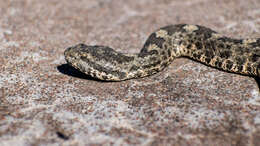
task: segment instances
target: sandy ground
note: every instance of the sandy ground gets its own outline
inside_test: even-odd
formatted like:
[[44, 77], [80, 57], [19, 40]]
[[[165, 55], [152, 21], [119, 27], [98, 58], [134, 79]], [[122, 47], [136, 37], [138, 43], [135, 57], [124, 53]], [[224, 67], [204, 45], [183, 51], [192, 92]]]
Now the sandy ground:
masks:
[[165, 71], [149, 77], [121, 82], [100, 82], [87, 77], [67, 65], [63, 53], [67, 47], [80, 43], [106, 45], [114, 48], [118, 51], [130, 53], [137, 53], [151, 32], [165, 25], [182, 23], [195, 24], [206, 26], [230, 37], [239, 38], [245, 38], [260, 37], [260, 0], [254, 0], [127, 0], [76, 0], [70, 1], [48, 0], [41, 1], [29, 0], [0, 0], [0, 140], [0, 145], [18, 145], [22, 146], [31, 145], [168, 145], [220, 145], [224, 146], [237, 145], [260, 145], [260, 105], [259, 82], [254, 78], [220, 71], [184, 58], [176, 59]]

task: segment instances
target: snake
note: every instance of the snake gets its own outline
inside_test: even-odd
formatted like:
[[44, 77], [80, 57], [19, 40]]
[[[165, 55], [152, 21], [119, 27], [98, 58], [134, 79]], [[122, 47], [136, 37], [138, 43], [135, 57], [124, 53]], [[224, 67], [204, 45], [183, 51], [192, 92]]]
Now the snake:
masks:
[[152, 75], [163, 70], [176, 58], [185, 57], [211, 67], [219, 69], [223, 71], [254, 77], [260, 77], [260, 38], [244, 38], [238, 39], [225, 36], [211, 29], [201, 25], [185, 24], [177, 24], [175, 25], [169, 25], [161, 28], [152, 33], [145, 42], [140, 52], [135, 54], [129, 54], [116, 51], [111, 47], [99, 45], [86, 45], [82, 43], [67, 48], [64, 52], [65, 59], [69, 65], [83, 73], [95, 79], [107, 81], [121, 81], [136, 78], [140, 78]]

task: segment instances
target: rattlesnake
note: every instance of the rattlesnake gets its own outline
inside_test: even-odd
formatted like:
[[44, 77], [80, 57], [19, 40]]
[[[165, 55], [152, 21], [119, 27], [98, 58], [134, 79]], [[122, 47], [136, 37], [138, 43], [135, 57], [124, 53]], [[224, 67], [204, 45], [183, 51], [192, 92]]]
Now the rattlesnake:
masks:
[[64, 53], [67, 63], [80, 71], [97, 79], [111, 81], [118, 81], [143, 77], [159, 72], [169, 65], [176, 57], [187, 57], [191, 59], [202, 63], [225, 71], [247, 75], [249, 76], [260, 77], [260, 38], [254, 39], [235, 39], [224, 36], [206, 27], [197, 25], [179, 24], [177, 25], [170, 25], [159, 29], [150, 35], [139, 54], [125, 54], [115, 51], [111, 48], [106, 46], [88, 46], [84, 44], [79, 44], [75, 46], [67, 48]]

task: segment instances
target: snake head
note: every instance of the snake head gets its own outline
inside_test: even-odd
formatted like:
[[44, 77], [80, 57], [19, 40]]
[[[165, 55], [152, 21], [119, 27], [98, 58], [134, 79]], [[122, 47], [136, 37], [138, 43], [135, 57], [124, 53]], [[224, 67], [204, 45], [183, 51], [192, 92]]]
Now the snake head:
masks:
[[134, 57], [124, 55], [124, 54], [115, 51], [111, 48], [104, 46], [88, 46], [84, 44], [78, 44], [78, 45], [71, 47], [67, 48], [64, 53], [67, 63], [82, 72], [92, 77], [100, 80], [115, 81], [125, 80], [127, 75], [127, 70], [124, 69], [123, 66], [134, 59]]

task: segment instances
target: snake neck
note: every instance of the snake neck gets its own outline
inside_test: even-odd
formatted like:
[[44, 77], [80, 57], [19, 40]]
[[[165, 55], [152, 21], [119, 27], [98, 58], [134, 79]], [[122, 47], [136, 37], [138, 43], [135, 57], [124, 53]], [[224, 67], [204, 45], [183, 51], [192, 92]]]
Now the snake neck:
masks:
[[140, 76], [142, 77], [153, 74], [164, 69], [166, 67], [177, 57], [186, 57], [207, 65], [216, 68], [226, 71], [241, 74], [252, 76], [256, 76], [260, 77], [260, 38], [253, 39], [237, 39], [229, 38], [219, 34], [211, 29], [202, 26], [196, 25], [192, 25], [180, 24], [178, 25], [173, 25], [167, 26], [156, 31], [150, 35], [141, 51], [136, 58], [136, 62], [138, 62], [139, 70], [136, 70], [137, 66], [133, 66], [133, 71], [130, 69], [133, 75], [130, 77], [136, 77]]

